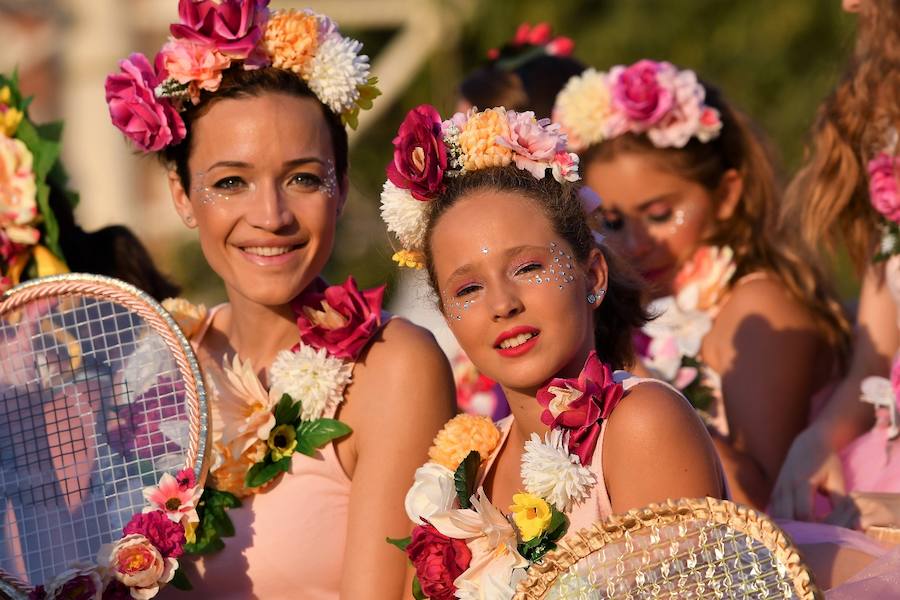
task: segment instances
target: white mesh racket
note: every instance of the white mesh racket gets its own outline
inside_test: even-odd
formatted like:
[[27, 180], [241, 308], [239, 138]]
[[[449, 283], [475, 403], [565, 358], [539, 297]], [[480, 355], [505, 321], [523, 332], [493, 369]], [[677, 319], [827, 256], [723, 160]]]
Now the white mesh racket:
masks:
[[694, 500], [683, 499], [655, 505], [604, 521], [568, 537], [539, 563], [530, 568], [526, 579], [519, 584], [514, 600], [698, 599], [809, 600], [822, 598], [799, 554], [785, 534], [765, 515], [728, 501], [706, 498]]
[[205, 393], [194, 353], [172, 318], [151, 298], [134, 287], [114, 279], [91, 275], [69, 274], [30, 281], [7, 292], [0, 303], [0, 591], [17, 598], [62, 572], [74, 561], [94, 561], [101, 545], [121, 539], [123, 526], [145, 506], [142, 488], [157, 483], [162, 474], [192, 467], [199, 483], [203, 476], [208, 417]]

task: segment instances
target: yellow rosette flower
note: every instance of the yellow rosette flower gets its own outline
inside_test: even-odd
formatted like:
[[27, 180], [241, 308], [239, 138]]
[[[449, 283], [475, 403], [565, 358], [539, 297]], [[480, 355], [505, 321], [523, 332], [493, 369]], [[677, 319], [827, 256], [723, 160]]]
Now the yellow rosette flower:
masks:
[[474, 115], [467, 121], [459, 135], [459, 145], [462, 152], [464, 170], [473, 171], [493, 167], [503, 167], [512, 163], [512, 150], [497, 143], [497, 137], [507, 138], [509, 134], [509, 125], [505, 110], [501, 107], [483, 111]]
[[429, 450], [429, 456], [432, 461], [454, 471], [470, 452], [477, 451], [480, 455], [482, 461], [486, 460], [497, 446], [500, 438], [499, 430], [488, 417], [466, 414], [460, 414], [446, 423], [444, 427], [437, 435], [432, 446]]
[[268, 447], [270, 448], [272, 460], [276, 462], [284, 458], [291, 456], [297, 446], [296, 431], [294, 427], [288, 424], [283, 424], [274, 428], [271, 432], [268, 439]]
[[548, 503], [536, 495], [524, 492], [513, 495], [513, 505], [509, 507], [513, 514], [513, 520], [520, 533], [523, 542], [528, 542], [544, 533], [551, 523], [552, 511]]

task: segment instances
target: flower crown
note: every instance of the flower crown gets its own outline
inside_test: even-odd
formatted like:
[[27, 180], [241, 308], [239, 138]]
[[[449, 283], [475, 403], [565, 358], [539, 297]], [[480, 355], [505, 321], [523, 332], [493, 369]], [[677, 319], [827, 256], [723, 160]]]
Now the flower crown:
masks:
[[570, 80], [557, 96], [553, 117], [568, 135], [571, 150], [581, 152], [590, 146], [626, 133], [645, 134], [657, 148], [684, 147], [694, 136], [703, 144], [719, 136], [722, 125], [719, 111], [705, 104], [706, 91], [692, 70], [678, 70], [673, 64], [644, 59], [629, 66], [614, 66], [608, 73], [590, 69]]
[[897, 152], [900, 148], [900, 136], [895, 129], [889, 129], [885, 143], [867, 163], [869, 197], [871, 205], [880, 214], [882, 234], [879, 248], [874, 257], [877, 263], [900, 253], [900, 190], [898, 184], [900, 180], [900, 157]]
[[373, 99], [381, 94], [376, 86], [377, 78], [370, 76], [368, 57], [360, 54], [362, 43], [340, 35], [335, 23], [326, 16], [309, 11], [288, 10], [268, 11], [269, 0], [179, 0], [179, 22], [170, 26], [171, 36], [152, 63], [142, 54], [134, 54], [119, 63], [121, 72], [106, 77], [106, 98], [113, 123], [144, 152], [159, 151], [184, 139], [187, 130], [179, 113], [188, 103], [199, 103], [202, 91], [213, 93], [218, 90], [224, 71], [237, 65], [247, 70], [269, 66], [294, 72], [305, 81], [321, 102], [341, 118], [345, 125], [357, 128], [359, 110], [371, 108]]
[[508, 111], [502, 107], [479, 111], [473, 108], [466, 113], [457, 113], [450, 119], [443, 122], [437, 110], [432, 105], [421, 105], [410, 111], [404, 119], [394, 140], [394, 156], [387, 168], [387, 178], [381, 196], [381, 214], [389, 231], [395, 234], [403, 248], [392, 257], [400, 266], [422, 268], [427, 209], [430, 202], [444, 190], [446, 179], [462, 176], [469, 172], [512, 164], [542, 180], [548, 169], [559, 183], [579, 181], [578, 156], [566, 151], [566, 135], [548, 119], [536, 119], [533, 112]]
[[520, 24], [512, 41], [507, 43], [501, 48], [492, 48], [487, 53], [487, 57], [499, 68], [510, 71], [515, 69], [539, 56], [570, 56], [574, 48], [574, 43], [570, 38], [563, 36], [553, 37], [551, 26], [546, 21], [533, 26], [527, 23]]
[[78, 203], [78, 195], [66, 189], [67, 177], [60, 160], [62, 124], [58, 123], [37, 125], [28, 118], [27, 109], [31, 99], [23, 97], [19, 89], [17, 75], [13, 74], [11, 78], [0, 74], [0, 293], [26, 279], [67, 272], [59, 240], [59, 226], [50, 204], [50, 186], [65, 195], [66, 200], [73, 207]]

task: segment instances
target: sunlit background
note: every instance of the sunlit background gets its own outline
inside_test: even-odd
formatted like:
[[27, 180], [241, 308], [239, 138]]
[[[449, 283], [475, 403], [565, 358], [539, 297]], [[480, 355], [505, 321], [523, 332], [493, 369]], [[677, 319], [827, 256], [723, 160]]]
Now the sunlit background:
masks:
[[[309, 7], [334, 17], [346, 33], [364, 42], [384, 94], [365, 115], [352, 139], [350, 203], [339, 227], [339, 242], [325, 275], [337, 281], [352, 272], [363, 286], [389, 281], [389, 295], [398, 287], [389, 241], [378, 215], [378, 196], [391, 150], [390, 141], [406, 110], [422, 102], [434, 103], [443, 114], [455, 106], [457, 82], [484, 58], [487, 50], [511, 38], [519, 22], [549, 22], [557, 33], [575, 39], [575, 56], [599, 69], [645, 57], [668, 60], [697, 71], [705, 79], [718, 84], [732, 101], [755, 119], [779, 151], [786, 178], [797, 168], [816, 106], [836, 80], [852, 45], [854, 19], [841, 12], [839, 0], [479, 0], [344, 0], [297, 2], [273, 0], [273, 8]], [[0, 71], [9, 72], [18, 66], [24, 93], [37, 96], [30, 112], [38, 121], [65, 118], [64, 159], [82, 198], [77, 217], [87, 231], [117, 222], [128, 225], [145, 241], [163, 270], [174, 277], [192, 300], [214, 303], [225, 298], [220, 284], [206, 266], [193, 233], [182, 226], [171, 206], [162, 170], [153, 158], [136, 155], [108, 120], [103, 89], [105, 74], [117, 70], [116, 61], [137, 50], [151, 55], [164, 43], [169, 23], [177, 19], [177, 0], [0, 0]], [[856, 289], [844, 266], [838, 265], [844, 296], [852, 296]]]

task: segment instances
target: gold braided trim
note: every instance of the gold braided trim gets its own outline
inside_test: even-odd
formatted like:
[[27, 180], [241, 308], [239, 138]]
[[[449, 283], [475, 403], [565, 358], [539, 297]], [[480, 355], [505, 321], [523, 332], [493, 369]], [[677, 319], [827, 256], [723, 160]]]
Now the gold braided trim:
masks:
[[872, 526], [865, 530], [866, 535], [880, 543], [893, 546], [900, 545], [900, 528], [893, 526]]
[[567, 535], [555, 550], [547, 554], [541, 562], [533, 564], [527, 571], [527, 576], [517, 587], [514, 600], [542, 600], [556, 579], [580, 560], [608, 545], [620, 541], [625, 535], [653, 526], [663, 526], [696, 520], [710, 521], [727, 526], [758, 541], [767, 548], [786, 569], [786, 576], [792, 580], [798, 600], [820, 600], [825, 597], [813, 581], [811, 572], [802, 561], [798, 551], [787, 535], [767, 516], [745, 506], [728, 501], [708, 497], [696, 499], [669, 499], [665, 503], [655, 504], [620, 515], [615, 515], [590, 527]]

